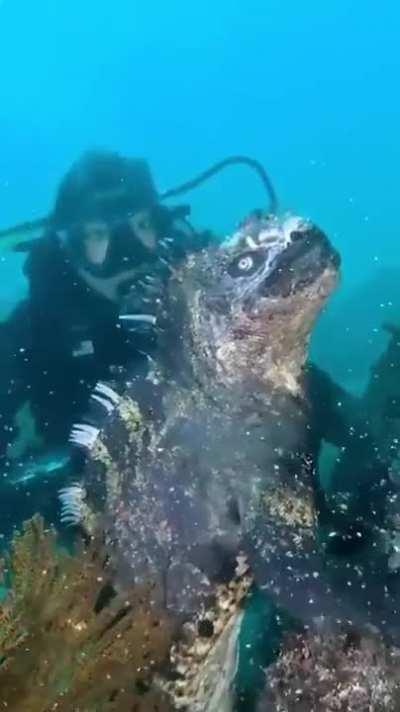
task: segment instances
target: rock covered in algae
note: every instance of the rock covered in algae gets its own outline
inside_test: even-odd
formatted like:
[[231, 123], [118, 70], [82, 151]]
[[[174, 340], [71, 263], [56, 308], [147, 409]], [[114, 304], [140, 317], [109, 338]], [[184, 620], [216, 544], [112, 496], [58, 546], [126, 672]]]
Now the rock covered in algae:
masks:
[[4, 575], [10, 580], [10, 591], [0, 610], [0, 707], [9, 711], [50, 712], [70, 712], [75, 709], [81, 712], [133, 712], [167, 712], [172, 708], [165, 694], [153, 684], [154, 676], [166, 665], [173, 636], [173, 626], [164, 613], [156, 610], [153, 604], [151, 586], [118, 593], [112, 586], [107, 556], [100, 541], [94, 539], [73, 556], [56, 547], [56, 534], [51, 530], [45, 530], [43, 519], [37, 516], [25, 523], [23, 532], [14, 536], [8, 561], [3, 562]]
[[400, 650], [387, 647], [380, 637], [371, 632], [358, 633], [352, 630], [335, 634], [298, 634], [287, 637], [282, 647], [281, 653], [276, 663], [267, 670], [266, 687], [263, 697], [260, 702], [256, 712], [398, 712], [400, 708]]

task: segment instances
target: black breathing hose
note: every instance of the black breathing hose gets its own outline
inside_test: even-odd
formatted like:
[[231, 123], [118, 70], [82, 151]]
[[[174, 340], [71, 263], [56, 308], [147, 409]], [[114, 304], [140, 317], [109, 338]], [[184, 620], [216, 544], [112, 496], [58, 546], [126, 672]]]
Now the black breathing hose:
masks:
[[[160, 194], [160, 199], [163, 200], [179, 196], [196, 188], [229, 166], [234, 165], [246, 165], [252, 168], [257, 173], [263, 184], [269, 198], [269, 213], [276, 214], [278, 207], [278, 203], [276, 193], [265, 169], [261, 163], [254, 159], [244, 156], [233, 156], [216, 163], [193, 179]], [[18, 238], [18, 235], [24, 235], [48, 227], [51, 223], [51, 216], [46, 216], [39, 219], [18, 224], [0, 231], [0, 239], [10, 237]], [[18, 250], [18, 244], [13, 248]], [[20, 248], [24, 249], [23, 243]]]
[[245, 156], [231, 156], [215, 164], [195, 178], [174, 188], [161, 193], [160, 198], [164, 200], [181, 195], [196, 188], [215, 175], [223, 170], [227, 167], [233, 165], [246, 165], [254, 169], [260, 178], [265, 188], [269, 198], [270, 203], [269, 208], [269, 213], [276, 214], [278, 207], [278, 200], [273, 186], [263, 165], [256, 160]]

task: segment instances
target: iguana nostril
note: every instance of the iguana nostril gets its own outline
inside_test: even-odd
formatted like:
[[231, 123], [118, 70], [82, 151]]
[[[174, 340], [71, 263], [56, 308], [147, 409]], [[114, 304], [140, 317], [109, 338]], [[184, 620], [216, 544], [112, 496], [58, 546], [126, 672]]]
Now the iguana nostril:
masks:
[[207, 619], [203, 619], [198, 622], [198, 632], [200, 636], [206, 638], [210, 638], [213, 636], [214, 632], [214, 627], [213, 622]]

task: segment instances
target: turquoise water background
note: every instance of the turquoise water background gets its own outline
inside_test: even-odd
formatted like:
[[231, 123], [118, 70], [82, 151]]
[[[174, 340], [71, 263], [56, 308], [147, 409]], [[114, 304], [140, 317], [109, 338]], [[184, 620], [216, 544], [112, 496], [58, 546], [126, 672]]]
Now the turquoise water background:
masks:
[[[181, 181], [230, 153], [247, 153], [265, 163], [280, 195], [282, 207], [310, 216], [326, 230], [343, 255], [343, 284], [318, 326], [313, 343], [313, 356], [338, 379], [354, 391], [363, 387], [370, 364], [386, 341], [379, 328], [383, 319], [400, 319], [398, 190], [400, 149], [399, 126], [399, 4], [391, 0], [322, 3], [316, 0], [221, 0], [194, 2], [179, 0], [140, 2], [136, 0], [0, 0], [0, 226], [40, 215], [50, 208], [59, 178], [81, 151], [95, 145], [149, 158], [160, 190]], [[227, 232], [250, 209], [263, 203], [263, 193], [252, 174], [238, 167], [190, 196], [197, 222]], [[4, 315], [24, 288], [16, 255], [3, 254], [0, 263], [0, 309]]]
[[[324, 228], [343, 256], [343, 282], [318, 325], [312, 341], [312, 356], [347, 388], [360, 393], [368, 377], [368, 369], [386, 342], [380, 327], [384, 320], [400, 321], [399, 187], [400, 183], [400, 54], [399, 50], [400, 6], [396, 1], [346, 0], [245, 0], [152, 0], [0, 0], [0, 227], [43, 215], [50, 209], [60, 177], [84, 149], [103, 146], [149, 159], [160, 191], [184, 180], [229, 154], [246, 153], [264, 162], [279, 194], [282, 208], [308, 216]], [[244, 168], [235, 168], [189, 196], [196, 223], [227, 234], [249, 209], [263, 204], [264, 195], [255, 177]], [[25, 290], [20, 257], [0, 249], [0, 318], [4, 318]], [[251, 667], [254, 650], [248, 652], [248, 639], [261, 620], [257, 601], [249, 614], [242, 650], [248, 689], [259, 682], [259, 666]], [[268, 608], [261, 616], [272, 616]]]

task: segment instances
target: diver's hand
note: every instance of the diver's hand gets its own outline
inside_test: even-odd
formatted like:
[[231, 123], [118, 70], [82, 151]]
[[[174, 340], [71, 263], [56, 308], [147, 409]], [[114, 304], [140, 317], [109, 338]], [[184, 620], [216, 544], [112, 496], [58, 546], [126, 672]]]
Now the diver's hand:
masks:
[[147, 276], [138, 280], [131, 287], [124, 295], [121, 301], [124, 313], [133, 313], [152, 312], [159, 309], [159, 304], [163, 301], [165, 293], [165, 283], [160, 279]]
[[114, 303], [118, 303], [122, 300], [119, 291], [122, 284], [138, 276], [138, 270], [127, 270], [119, 273], [111, 277], [107, 278], [96, 277], [80, 267], [78, 274], [89, 287], [108, 300]]

